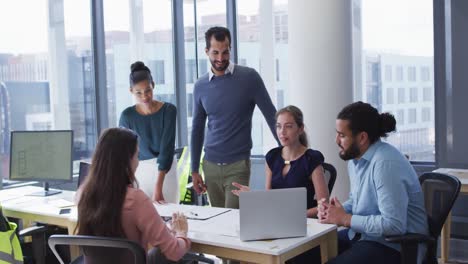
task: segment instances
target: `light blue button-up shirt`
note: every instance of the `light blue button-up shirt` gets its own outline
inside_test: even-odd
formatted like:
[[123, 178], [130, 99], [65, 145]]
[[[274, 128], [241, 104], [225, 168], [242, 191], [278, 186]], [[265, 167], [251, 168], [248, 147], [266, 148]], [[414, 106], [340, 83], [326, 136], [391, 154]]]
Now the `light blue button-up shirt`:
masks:
[[343, 205], [346, 212], [352, 214], [350, 236], [354, 233], [362, 233], [361, 240], [373, 240], [400, 251], [400, 245], [384, 241], [386, 235], [400, 235], [409, 232], [413, 233], [428, 234], [428, 227], [422, 190], [416, 173], [407, 159], [393, 146], [379, 140], [372, 144], [360, 159], [355, 159], [348, 162], [348, 169], [351, 185], [351, 190], [349, 198]]

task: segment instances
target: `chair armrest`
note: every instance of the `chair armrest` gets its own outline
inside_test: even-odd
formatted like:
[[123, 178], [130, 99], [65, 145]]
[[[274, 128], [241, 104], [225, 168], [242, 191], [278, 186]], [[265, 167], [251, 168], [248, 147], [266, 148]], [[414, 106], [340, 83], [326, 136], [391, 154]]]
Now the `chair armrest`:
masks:
[[47, 226], [31, 226], [33, 227], [26, 228], [19, 231], [19, 236], [22, 237], [27, 236], [31, 236], [36, 234], [43, 233], [47, 231]]
[[182, 260], [187, 261], [197, 262], [201, 262], [210, 264], [214, 264], [215, 263], [213, 259], [207, 258], [202, 255], [200, 255], [196, 253], [192, 252], [188, 252], [183, 256]]
[[435, 242], [435, 239], [427, 235], [420, 234], [414, 233], [406, 233], [408, 234], [392, 236], [388, 236], [384, 239], [388, 242], [393, 243], [428, 243]]

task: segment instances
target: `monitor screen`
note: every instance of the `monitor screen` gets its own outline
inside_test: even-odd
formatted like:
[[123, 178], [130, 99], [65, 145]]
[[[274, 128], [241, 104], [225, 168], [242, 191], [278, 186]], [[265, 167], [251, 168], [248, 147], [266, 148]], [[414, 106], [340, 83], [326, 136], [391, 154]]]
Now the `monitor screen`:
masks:
[[11, 132], [10, 171], [10, 180], [29, 181], [60, 182], [72, 181], [72, 169], [73, 131], [69, 130], [52, 130], [50, 131], [15, 131]]

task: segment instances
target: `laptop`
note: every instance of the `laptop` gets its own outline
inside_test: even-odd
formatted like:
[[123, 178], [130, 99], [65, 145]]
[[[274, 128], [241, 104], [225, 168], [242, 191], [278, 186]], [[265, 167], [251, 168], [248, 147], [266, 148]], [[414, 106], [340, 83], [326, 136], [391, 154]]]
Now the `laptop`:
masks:
[[239, 196], [240, 210], [239, 208], [240, 220], [240, 237], [241, 241], [268, 239], [305, 236], [307, 233], [307, 193], [306, 188], [288, 188], [286, 189], [264, 190], [245, 192], [241, 192]]

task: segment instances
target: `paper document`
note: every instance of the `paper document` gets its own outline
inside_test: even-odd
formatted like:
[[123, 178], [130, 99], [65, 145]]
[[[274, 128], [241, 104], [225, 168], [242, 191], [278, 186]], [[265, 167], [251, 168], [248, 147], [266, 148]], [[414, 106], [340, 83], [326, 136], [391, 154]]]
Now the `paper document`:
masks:
[[160, 216], [165, 217], [172, 217], [172, 214], [176, 212], [180, 212], [184, 214], [188, 219], [201, 220], [205, 220], [224, 213], [230, 211], [230, 209], [213, 207], [200, 206], [186, 205], [182, 205], [176, 204], [169, 203], [165, 204], [154, 204]]

